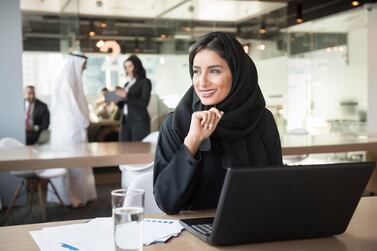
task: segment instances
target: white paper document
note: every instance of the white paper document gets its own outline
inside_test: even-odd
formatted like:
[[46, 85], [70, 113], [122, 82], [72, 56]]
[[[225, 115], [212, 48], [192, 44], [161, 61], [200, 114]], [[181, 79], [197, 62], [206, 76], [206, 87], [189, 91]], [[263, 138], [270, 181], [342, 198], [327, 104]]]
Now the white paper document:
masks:
[[[54, 227], [43, 228], [42, 230], [30, 231], [31, 236], [37, 244], [41, 251], [65, 251], [70, 250], [93, 251], [114, 250], [113, 224], [113, 220], [110, 216], [109, 218], [95, 218], [87, 223], [67, 225]], [[173, 220], [149, 218], [145, 218], [143, 224], [143, 241], [144, 245], [149, 245], [158, 242], [164, 242], [170, 238], [177, 235], [182, 231], [183, 227], [179, 224], [178, 220]]]

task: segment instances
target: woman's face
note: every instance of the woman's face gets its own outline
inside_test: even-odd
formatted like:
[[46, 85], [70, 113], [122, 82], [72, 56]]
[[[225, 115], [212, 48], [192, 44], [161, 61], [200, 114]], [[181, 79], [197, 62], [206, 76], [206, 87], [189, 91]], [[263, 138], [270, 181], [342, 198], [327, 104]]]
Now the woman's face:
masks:
[[134, 77], [134, 64], [130, 61], [126, 61], [125, 64], [125, 68], [127, 75], [130, 75], [128, 76]]
[[196, 93], [199, 97], [203, 105], [215, 105], [219, 103], [224, 100], [229, 93], [231, 89], [232, 83], [232, 75], [228, 65], [226, 61], [222, 58], [215, 52], [211, 50], [207, 49], [203, 49], [196, 54], [193, 61], [193, 85]]

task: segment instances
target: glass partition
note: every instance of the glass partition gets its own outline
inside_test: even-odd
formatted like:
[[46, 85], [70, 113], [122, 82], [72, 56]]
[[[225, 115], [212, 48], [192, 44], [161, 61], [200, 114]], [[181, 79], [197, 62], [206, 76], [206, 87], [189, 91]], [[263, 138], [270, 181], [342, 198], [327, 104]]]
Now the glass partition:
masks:
[[291, 27], [288, 29], [290, 42], [288, 64], [288, 79], [287, 132], [300, 132], [314, 134], [343, 133], [366, 134], [367, 88], [367, 63], [366, 38], [367, 34], [366, 25], [366, 14], [361, 10], [352, 10]]

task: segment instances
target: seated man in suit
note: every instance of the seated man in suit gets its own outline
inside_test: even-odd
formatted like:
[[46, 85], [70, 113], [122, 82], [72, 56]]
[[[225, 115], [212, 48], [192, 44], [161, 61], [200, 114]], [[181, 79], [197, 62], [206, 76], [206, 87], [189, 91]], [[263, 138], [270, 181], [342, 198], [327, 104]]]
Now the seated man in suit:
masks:
[[47, 105], [35, 97], [35, 87], [28, 85], [30, 86], [25, 87], [24, 97], [25, 99], [25, 112], [26, 134], [26, 144], [29, 145], [35, 144], [37, 142], [41, 132], [49, 127], [50, 119], [50, 114]]

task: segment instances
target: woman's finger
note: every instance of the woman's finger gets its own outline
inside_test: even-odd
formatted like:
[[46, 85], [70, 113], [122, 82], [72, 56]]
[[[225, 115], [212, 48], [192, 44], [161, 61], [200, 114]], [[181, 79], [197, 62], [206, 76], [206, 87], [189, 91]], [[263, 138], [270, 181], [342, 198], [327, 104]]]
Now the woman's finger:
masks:
[[205, 112], [199, 112], [198, 115], [200, 118], [200, 124], [203, 128], [205, 124], [206, 123], [208, 118], [208, 114]]
[[209, 121], [208, 124], [208, 129], [212, 130], [212, 129], [215, 125], [215, 121], [217, 117], [217, 114], [213, 111], [209, 111], [210, 115]]
[[217, 116], [217, 117], [221, 118], [223, 114], [223, 112], [219, 111], [217, 108], [213, 107], [208, 111], [210, 111], [214, 112]]

